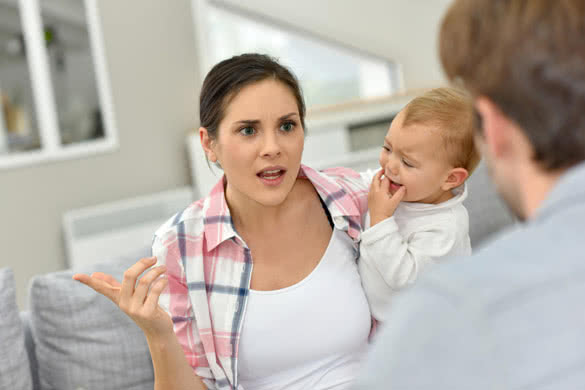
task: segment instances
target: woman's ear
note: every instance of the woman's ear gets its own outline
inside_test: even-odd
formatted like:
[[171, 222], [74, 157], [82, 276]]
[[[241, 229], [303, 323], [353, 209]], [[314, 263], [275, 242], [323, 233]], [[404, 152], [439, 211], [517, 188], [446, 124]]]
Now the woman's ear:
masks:
[[447, 191], [457, 187], [461, 185], [466, 180], [469, 175], [469, 173], [466, 169], [462, 168], [454, 168], [449, 172], [445, 181], [441, 187], [443, 191]]
[[201, 145], [206, 155], [208, 160], [214, 163], [217, 162], [217, 157], [214, 150], [214, 142], [209, 136], [207, 129], [203, 127], [199, 127], [199, 132]]

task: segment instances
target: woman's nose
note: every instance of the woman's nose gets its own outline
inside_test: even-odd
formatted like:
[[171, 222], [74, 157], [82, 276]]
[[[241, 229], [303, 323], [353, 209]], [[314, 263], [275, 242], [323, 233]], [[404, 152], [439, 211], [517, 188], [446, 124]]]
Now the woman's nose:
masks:
[[277, 138], [276, 134], [270, 132], [266, 132], [263, 138], [263, 141], [261, 155], [267, 157], [273, 157], [279, 155], [281, 151], [281, 148]]

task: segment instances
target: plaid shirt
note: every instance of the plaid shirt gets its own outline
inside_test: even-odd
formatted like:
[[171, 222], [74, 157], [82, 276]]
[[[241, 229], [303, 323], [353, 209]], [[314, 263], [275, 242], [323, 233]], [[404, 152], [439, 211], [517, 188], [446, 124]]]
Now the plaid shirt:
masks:
[[[244, 389], [238, 383], [238, 344], [249, 292], [253, 263], [249, 249], [236, 231], [224, 195], [224, 179], [222, 178], [206, 197], [194, 203], [173, 217], [156, 231], [152, 250], [159, 263], [167, 265], [168, 286], [158, 302], [171, 315], [175, 332], [189, 363], [203, 380], [209, 389]], [[368, 183], [355, 171], [344, 168], [334, 168], [319, 172], [302, 165], [298, 177], [309, 179], [328, 208], [336, 228], [346, 232], [355, 242], [356, 254], [367, 207]]]

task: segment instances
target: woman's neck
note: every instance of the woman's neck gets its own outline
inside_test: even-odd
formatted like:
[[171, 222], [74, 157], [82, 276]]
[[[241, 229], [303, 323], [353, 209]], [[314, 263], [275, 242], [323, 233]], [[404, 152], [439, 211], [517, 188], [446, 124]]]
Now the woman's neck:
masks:
[[227, 184], [225, 194], [227, 203], [236, 229], [241, 235], [245, 235], [245, 232], [259, 232], [265, 230], [272, 230], [274, 226], [278, 226], [283, 220], [288, 220], [296, 207], [299, 203], [300, 194], [299, 181], [298, 179], [291, 190], [282, 203], [275, 205], [265, 205], [234, 190]]

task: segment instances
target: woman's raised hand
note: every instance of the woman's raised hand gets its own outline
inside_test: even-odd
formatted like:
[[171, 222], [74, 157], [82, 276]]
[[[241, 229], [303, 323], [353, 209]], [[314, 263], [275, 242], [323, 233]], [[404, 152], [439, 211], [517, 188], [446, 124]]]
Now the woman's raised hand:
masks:
[[[118, 282], [115, 278], [110, 275], [95, 271], [91, 276], [84, 274], [74, 274], [73, 279], [85, 284], [111, 300], [139, 326], [147, 336], [164, 334], [173, 331], [172, 319], [158, 304], [160, 295], [168, 283], [166, 277], [161, 277], [167, 269], [164, 265], [152, 268], [156, 263], [156, 257], [142, 259], [126, 270], [124, 274], [122, 283]], [[144, 276], [138, 279], [144, 272]]]

